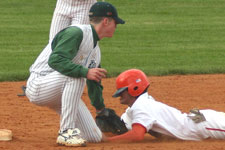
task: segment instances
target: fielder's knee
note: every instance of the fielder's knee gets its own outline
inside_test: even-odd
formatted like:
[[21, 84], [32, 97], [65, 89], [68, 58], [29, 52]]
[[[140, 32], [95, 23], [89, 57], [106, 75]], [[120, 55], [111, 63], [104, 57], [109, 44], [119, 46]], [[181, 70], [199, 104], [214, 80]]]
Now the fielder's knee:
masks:
[[39, 98], [40, 97], [30, 94], [30, 93], [27, 89], [26, 91], [26, 95], [30, 102], [34, 104], [39, 106], [43, 106], [44, 105], [40, 103]]

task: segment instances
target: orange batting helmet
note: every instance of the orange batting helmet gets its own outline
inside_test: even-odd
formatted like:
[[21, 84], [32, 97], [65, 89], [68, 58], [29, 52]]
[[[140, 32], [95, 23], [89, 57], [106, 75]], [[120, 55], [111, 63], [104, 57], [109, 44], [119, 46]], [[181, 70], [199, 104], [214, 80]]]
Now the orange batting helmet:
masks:
[[130, 69], [121, 73], [116, 79], [116, 86], [117, 90], [114, 94], [113, 97], [119, 97], [122, 92], [128, 89], [128, 92], [130, 95], [135, 97], [138, 96], [144, 92], [144, 91], [150, 84], [145, 73], [140, 70], [136, 69]]

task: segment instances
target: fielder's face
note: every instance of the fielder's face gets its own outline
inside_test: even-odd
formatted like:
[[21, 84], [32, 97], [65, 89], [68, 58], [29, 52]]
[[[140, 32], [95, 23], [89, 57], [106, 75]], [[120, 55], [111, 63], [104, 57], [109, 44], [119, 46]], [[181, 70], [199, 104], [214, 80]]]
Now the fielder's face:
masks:
[[105, 27], [105, 31], [106, 37], [112, 37], [114, 33], [117, 26], [117, 25], [114, 19], [106, 18], [105, 17], [106, 21], [105, 19], [106, 24]]

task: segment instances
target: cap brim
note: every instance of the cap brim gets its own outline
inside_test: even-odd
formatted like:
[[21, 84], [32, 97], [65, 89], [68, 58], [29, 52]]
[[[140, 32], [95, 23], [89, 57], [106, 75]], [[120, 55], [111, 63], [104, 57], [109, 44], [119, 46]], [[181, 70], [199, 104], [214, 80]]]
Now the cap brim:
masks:
[[114, 18], [117, 24], [125, 24], [125, 21], [118, 17], [116, 17]]
[[113, 95], [112, 97], [119, 97], [122, 92], [128, 89], [128, 87], [125, 87], [118, 89]]

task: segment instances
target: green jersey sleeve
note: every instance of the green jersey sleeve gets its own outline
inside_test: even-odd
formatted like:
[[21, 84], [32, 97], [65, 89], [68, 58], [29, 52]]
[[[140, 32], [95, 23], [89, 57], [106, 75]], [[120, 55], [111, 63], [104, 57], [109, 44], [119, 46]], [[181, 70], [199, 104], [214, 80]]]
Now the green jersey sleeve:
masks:
[[81, 65], [73, 63], [72, 60], [76, 55], [78, 51], [83, 38], [83, 33], [81, 29], [77, 27], [69, 27], [59, 32], [55, 37], [52, 42], [52, 52], [49, 58], [48, 63], [50, 67], [59, 72], [67, 76], [74, 77], [86, 77], [88, 70], [88, 68], [86, 68]]
[[105, 107], [104, 102], [104, 100], [102, 94], [103, 87], [99, 81], [99, 83], [95, 81], [89, 80], [87, 80], [86, 83], [87, 83], [88, 95], [91, 101], [91, 104], [98, 110], [99, 110]]
[[[88, 70], [88, 68], [86, 68], [80, 65], [76, 64], [73, 63], [72, 60], [76, 55], [78, 51], [83, 38], [83, 33], [81, 29], [77, 27], [69, 27], [59, 32], [55, 37], [52, 42], [52, 50], [53, 50], [48, 61], [49, 66], [55, 70], [67, 76], [74, 77], [86, 77]], [[87, 79], [88, 94], [91, 101], [91, 104], [98, 110], [99, 110], [105, 107], [104, 102], [104, 100], [102, 96], [102, 92], [103, 88], [101, 84], [102, 83], [98, 83], [95, 81], [89, 80]], [[94, 38], [94, 44], [96, 47], [97, 41], [99, 39], [96, 32], [92, 26], [92, 30]]]

